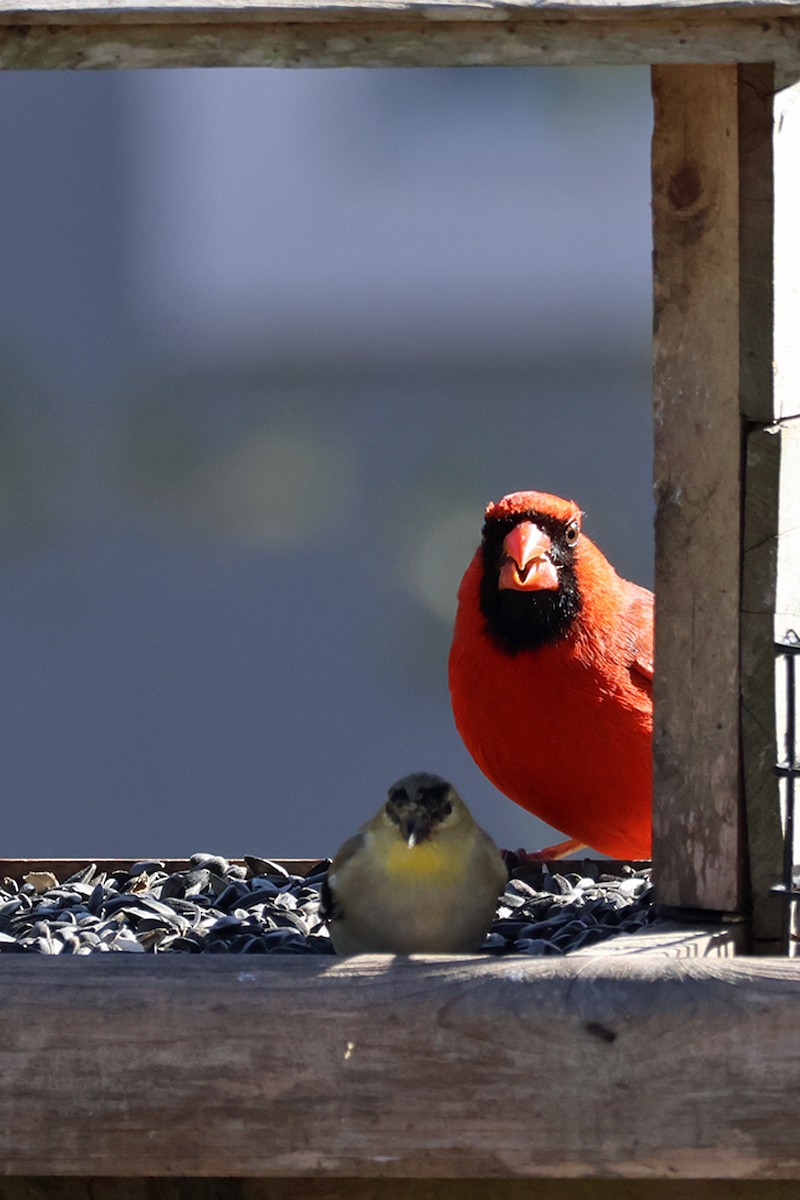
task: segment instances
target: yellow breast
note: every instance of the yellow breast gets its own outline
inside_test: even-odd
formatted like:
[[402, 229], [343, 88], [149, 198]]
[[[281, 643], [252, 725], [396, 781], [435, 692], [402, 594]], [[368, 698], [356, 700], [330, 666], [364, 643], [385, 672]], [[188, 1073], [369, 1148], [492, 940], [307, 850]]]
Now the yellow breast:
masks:
[[393, 878], [401, 877], [421, 881], [435, 878], [438, 883], [445, 885], [455, 882], [466, 875], [466, 866], [461, 841], [443, 846], [432, 841], [426, 841], [410, 847], [400, 839], [393, 839], [392, 845], [388, 849], [385, 862], [387, 874]]

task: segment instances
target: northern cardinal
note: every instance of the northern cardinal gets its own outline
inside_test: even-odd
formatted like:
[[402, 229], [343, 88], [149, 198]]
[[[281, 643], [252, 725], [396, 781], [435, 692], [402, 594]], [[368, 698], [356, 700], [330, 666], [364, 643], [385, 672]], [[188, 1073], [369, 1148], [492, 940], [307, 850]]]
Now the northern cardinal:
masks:
[[380, 952], [397, 954], [470, 952], [478, 949], [486, 936], [508, 876], [502, 857], [489, 835], [477, 825], [452, 785], [437, 775], [417, 772], [400, 780], [389, 790], [387, 800], [367, 823], [339, 849], [329, 869], [322, 891], [322, 916], [327, 920], [334, 949], [342, 955]]
[[620, 577], [581, 528], [582, 513], [575, 503], [543, 493], [528, 491], [511, 494], [486, 508], [482, 540], [461, 582], [449, 663], [449, 682], [455, 724], [468, 750], [490, 782], [518, 804], [569, 835], [569, 841], [533, 857], [556, 856], [587, 846], [613, 857], [648, 858], [651, 852], [653, 619], [653, 593]]

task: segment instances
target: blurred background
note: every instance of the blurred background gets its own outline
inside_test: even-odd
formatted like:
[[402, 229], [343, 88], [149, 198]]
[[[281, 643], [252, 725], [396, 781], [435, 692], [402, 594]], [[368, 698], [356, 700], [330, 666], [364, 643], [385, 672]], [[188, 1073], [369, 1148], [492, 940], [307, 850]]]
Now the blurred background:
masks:
[[652, 584], [650, 341], [649, 81], [646, 70], [518, 69], [25, 73], [0, 75], [0, 522], [0, 644], [5, 682], [0, 745], [3, 767], [2, 856], [185, 856], [195, 851], [276, 856], [329, 855], [377, 806], [396, 777], [421, 768], [447, 775], [501, 845], [537, 849], [557, 837], [490, 787], [459, 742], [450, 711], [445, 671], [457, 584], [477, 543], [486, 501], [529, 486], [572, 497], [587, 511], [586, 529], [623, 575]]

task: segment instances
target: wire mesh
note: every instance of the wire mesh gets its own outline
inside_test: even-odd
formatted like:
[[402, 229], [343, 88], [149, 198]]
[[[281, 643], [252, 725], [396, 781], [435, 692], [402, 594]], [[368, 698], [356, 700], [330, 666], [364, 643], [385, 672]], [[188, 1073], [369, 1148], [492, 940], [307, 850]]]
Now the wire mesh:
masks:
[[800, 868], [795, 864], [796, 811], [797, 785], [800, 778], [800, 763], [798, 759], [797, 734], [797, 666], [800, 655], [800, 637], [795, 630], [789, 630], [783, 639], [776, 641], [775, 649], [779, 664], [783, 662], [785, 673], [784, 755], [775, 766], [775, 772], [783, 782], [783, 865], [781, 882], [775, 885], [772, 891], [785, 897], [789, 906], [785, 928], [785, 952], [793, 956], [798, 953], [797, 918], [800, 895]]

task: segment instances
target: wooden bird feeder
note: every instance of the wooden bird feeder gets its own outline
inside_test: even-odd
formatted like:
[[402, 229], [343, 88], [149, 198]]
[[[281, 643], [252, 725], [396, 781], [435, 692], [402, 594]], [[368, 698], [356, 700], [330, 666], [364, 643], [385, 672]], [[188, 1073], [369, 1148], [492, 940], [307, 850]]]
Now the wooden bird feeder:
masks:
[[772, 640], [799, 622], [800, 600], [800, 3], [792, 0], [14, 0], [0, 0], [0, 67], [22, 69], [260, 66], [651, 65], [653, 96], [654, 349], [657, 639], [654, 869], [659, 895], [674, 923], [562, 958], [299, 959], [102, 955], [80, 958], [3, 956], [0, 970], [0, 1200], [294, 1199], [474, 1200], [489, 1194], [505, 1200], [681, 1200], [796, 1196], [800, 1167], [800, 965], [777, 952], [786, 910], [770, 890], [782, 875], [782, 834], [776, 759], [782, 717]]

